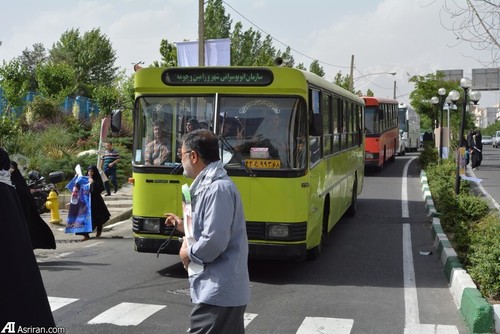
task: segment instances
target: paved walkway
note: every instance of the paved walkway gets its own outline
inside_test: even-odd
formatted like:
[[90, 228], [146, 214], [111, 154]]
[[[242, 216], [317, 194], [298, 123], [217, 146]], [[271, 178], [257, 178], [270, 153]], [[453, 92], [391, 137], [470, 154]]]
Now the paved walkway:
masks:
[[[128, 220], [131, 216], [132, 210], [132, 184], [125, 184], [115, 193], [110, 196], [103, 196], [106, 204], [111, 214], [110, 220], [104, 225], [103, 236], [105, 235], [107, 228], [105, 227], [124, 220]], [[52, 223], [51, 213], [45, 213], [41, 215], [43, 218], [51, 228], [57, 242], [60, 241], [79, 241], [81, 237], [74, 234], [66, 234], [65, 229], [68, 212], [66, 208], [65, 204], [69, 202], [69, 195], [59, 197], [60, 208], [59, 211], [60, 219], [62, 220], [60, 224]], [[91, 237], [95, 236], [95, 232], [91, 233]], [[129, 228], [132, 228], [131, 223]]]

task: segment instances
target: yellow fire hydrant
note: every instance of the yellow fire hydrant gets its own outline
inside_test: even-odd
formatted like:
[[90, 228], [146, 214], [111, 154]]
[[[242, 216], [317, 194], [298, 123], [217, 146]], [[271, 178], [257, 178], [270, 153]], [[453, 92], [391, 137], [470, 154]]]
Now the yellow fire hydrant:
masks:
[[62, 219], [60, 219], [59, 210], [59, 205], [58, 194], [54, 189], [50, 191], [49, 195], [45, 204], [46, 208], [50, 210], [51, 214], [51, 216], [50, 223], [54, 224], [58, 224], [62, 222]]

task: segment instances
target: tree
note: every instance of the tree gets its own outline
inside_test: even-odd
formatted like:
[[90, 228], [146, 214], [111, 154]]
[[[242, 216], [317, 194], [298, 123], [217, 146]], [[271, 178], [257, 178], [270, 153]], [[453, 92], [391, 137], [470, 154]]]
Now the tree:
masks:
[[101, 85], [94, 88], [93, 94], [93, 98], [97, 103], [99, 107], [101, 116], [109, 115], [113, 109], [117, 108], [117, 102], [119, 97], [119, 93], [117, 89], [113, 86]]
[[351, 88], [350, 76], [348, 75], [342, 76], [342, 72], [340, 70], [335, 76], [333, 82], [334, 84], [352, 92], [354, 92], [353, 88]]
[[160, 44], [160, 53], [162, 57], [162, 61], [161, 65], [156, 66], [156, 62], [154, 65], [157, 67], [164, 66], [170, 67], [174, 67], [177, 66], [178, 62], [177, 55], [177, 49], [174, 43], [169, 43], [167, 39], [162, 39], [161, 43]]
[[[294, 68], [295, 61], [292, 54], [291, 55], [291, 51], [290, 47], [287, 47], [283, 53], [280, 50], [276, 52], [276, 57], [281, 57], [283, 61], [283, 65], [282, 66], [290, 67]], [[298, 69], [306, 70], [305, 66], [302, 63], [297, 66]]]
[[72, 29], [63, 33], [59, 41], [55, 43], [50, 51], [51, 60], [55, 63], [64, 63], [74, 68], [76, 72], [78, 87], [76, 94], [90, 97], [94, 87], [102, 85], [111, 85], [116, 77], [117, 67], [114, 66], [116, 55], [109, 40], [105, 35], [101, 34], [100, 29], [93, 29], [80, 36], [79, 29]]
[[316, 74], [321, 77], [324, 77], [325, 73], [323, 67], [320, 65], [318, 60], [314, 60], [310, 65], [309, 71]]
[[14, 59], [8, 62], [3, 61], [3, 64], [0, 68], [0, 86], [3, 90], [4, 99], [7, 100], [7, 114], [14, 108], [22, 106], [24, 103], [24, 98], [28, 92], [28, 74], [25, 66], [24, 67], [19, 59]]
[[65, 63], [60, 63], [58, 64], [53, 64], [39, 65], [36, 69], [36, 78], [39, 87], [39, 91], [43, 96], [53, 98], [60, 103], [64, 101], [64, 99], [74, 91], [76, 86], [76, 74], [74, 69]]
[[463, 1], [445, 0], [442, 13], [446, 14], [447, 18], [451, 16], [453, 22], [450, 27], [442, 23], [443, 27], [453, 32], [457, 40], [468, 42], [474, 49], [490, 51], [492, 59], [487, 61], [479, 59], [476, 60], [484, 65], [493, 66], [497, 66], [500, 56], [500, 0], [469, 0]]
[[[424, 76], [414, 76], [409, 79], [409, 82], [414, 83], [415, 88], [410, 94], [410, 103], [415, 110], [420, 115], [421, 121], [421, 128], [426, 129], [430, 129], [435, 128], [439, 121], [441, 109], [441, 105], [433, 105], [430, 101], [433, 96], [439, 97], [438, 92], [439, 88], [445, 88], [448, 94], [451, 90], [457, 90], [460, 94], [460, 99], [457, 103], [458, 111], [450, 113], [452, 133], [455, 134], [452, 138], [457, 138], [459, 125], [461, 122], [461, 117], [463, 105], [463, 90], [461, 89], [458, 81], [445, 81], [443, 74], [439, 73], [437, 74], [428, 74]], [[465, 129], [469, 129], [474, 127], [473, 121], [470, 114], [466, 112], [466, 120]]]
[[206, 6], [204, 17], [205, 26], [204, 35], [204, 39], [218, 39], [229, 38], [231, 29], [232, 20], [230, 18], [230, 14], [226, 15], [224, 6], [222, 5], [223, 1], [221, 0], [209, 0]]
[[42, 65], [46, 63], [48, 58], [46, 50], [42, 43], [35, 43], [31, 51], [26, 48], [22, 53], [20, 57], [21, 64], [25, 67], [28, 77], [28, 90], [34, 91], [38, 91], [38, 82], [36, 78], [36, 71], [37, 67]]

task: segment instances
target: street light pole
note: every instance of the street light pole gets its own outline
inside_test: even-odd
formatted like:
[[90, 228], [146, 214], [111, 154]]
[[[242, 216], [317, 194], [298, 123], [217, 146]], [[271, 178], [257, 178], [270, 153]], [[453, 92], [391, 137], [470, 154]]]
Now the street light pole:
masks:
[[446, 93], [446, 89], [444, 88], [439, 88], [438, 92], [439, 96], [440, 117], [440, 135], [439, 154], [439, 160], [442, 161], [443, 155], [443, 116], [444, 96]]
[[[468, 78], [462, 78], [460, 81], [460, 85], [464, 91], [464, 99], [462, 112], [461, 117], [461, 123], [459, 135], [459, 143], [461, 144], [464, 137], [465, 118], [467, 103], [468, 91], [472, 84], [471, 80]], [[458, 151], [456, 160], [457, 160], [456, 172], [455, 189], [455, 194], [458, 195], [460, 191], [460, 166], [462, 158], [461, 159], [460, 151]], [[459, 145], [460, 150], [461, 145]]]
[[[369, 73], [364, 75], [358, 76], [360, 77], [353, 78], [352, 74], [353, 66], [353, 62], [351, 65], [351, 71], [350, 82], [349, 82], [351, 90], [352, 89], [354, 89], [354, 82], [360, 79], [364, 78], [368, 76], [376, 75], [387, 74], [392, 75], [393, 77], [398, 73], [396, 72], [383, 72]], [[393, 98], [396, 99], [396, 80], [394, 80], [393, 94]]]
[[[458, 110], [456, 104], [460, 97], [460, 96], [459, 92], [455, 90], [451, 90], [448, 95], [448, 96], [445, 101], [449, 101], [448, 104], [448, 118], [447, 122], [448, 132], [448, 151], [450, 155], [451, 141], [451, 135], [450, 114], [450, 109], [454, 110]], [[460, 147], [461, 143], [460, 139], [457, 146]]]

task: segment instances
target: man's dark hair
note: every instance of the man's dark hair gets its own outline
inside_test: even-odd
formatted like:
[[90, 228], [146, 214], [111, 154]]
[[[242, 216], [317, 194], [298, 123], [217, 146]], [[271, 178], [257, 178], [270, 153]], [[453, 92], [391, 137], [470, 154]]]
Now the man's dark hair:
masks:
[[220, 160], [219, 151], [218, 139], [216, 135], [212, 132], [206, 129], [199, 129], [184, 135], [183, 140], [184, 145], [187, 150], [191, 150], [195, 151], [200, 155], [200, 159], [206, 164], [216, 161]]
[[187, 120], [186, 125], [187, 123], [191, 124], [192, 130], [193, 131], [201, 128], [198, 121], [194, 118], [191, 118]]

